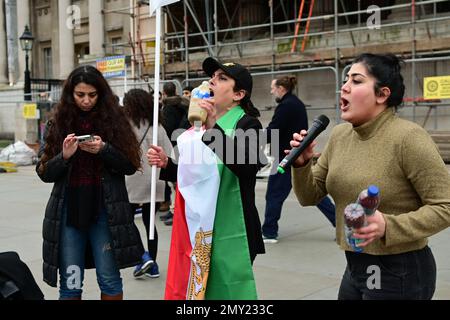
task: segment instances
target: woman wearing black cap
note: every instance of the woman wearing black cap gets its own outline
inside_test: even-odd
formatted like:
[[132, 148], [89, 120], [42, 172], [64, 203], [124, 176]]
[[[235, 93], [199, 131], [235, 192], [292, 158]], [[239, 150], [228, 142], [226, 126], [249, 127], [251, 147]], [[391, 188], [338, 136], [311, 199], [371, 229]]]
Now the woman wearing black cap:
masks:
[[[261, 231], [261, 226], [255, 203], [256, 173], [267, 161], [259, 145], [258, 136], [262, 126], [258, 119], [259, 112], [250, 101], [252, 89], [252, 78], [247, 69], [238, 64], [232, 63], [222, 64], [209, 57], [203, 63], [203, 69], [211, 78], [209, 82], [214, 98], [201, 101], [199, 105], [207, 111], [207, 118], [202, 131], [188, 130], [178, 140], [179, 153], [177, 178], [178, 184], [165, 299], [257, 299], [252, 267], [252, 263], [257, 255], [265, 252]], [[166, 169], [166, 173], [177, 168], [160, 147], [153, 146], [148, 153], [149, 163]]]

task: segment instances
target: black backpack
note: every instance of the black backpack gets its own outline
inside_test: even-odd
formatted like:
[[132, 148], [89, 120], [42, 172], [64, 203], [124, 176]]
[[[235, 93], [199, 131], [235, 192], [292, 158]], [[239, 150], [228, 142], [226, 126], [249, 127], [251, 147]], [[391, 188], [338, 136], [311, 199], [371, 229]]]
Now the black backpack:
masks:
[[4, 253], [0, 253], [0, 300], [44, 300], [44, 296], [37, 284], [30, 270], [25, 263], [21, 261], [19, 255], [15, 252], [6, 252]]

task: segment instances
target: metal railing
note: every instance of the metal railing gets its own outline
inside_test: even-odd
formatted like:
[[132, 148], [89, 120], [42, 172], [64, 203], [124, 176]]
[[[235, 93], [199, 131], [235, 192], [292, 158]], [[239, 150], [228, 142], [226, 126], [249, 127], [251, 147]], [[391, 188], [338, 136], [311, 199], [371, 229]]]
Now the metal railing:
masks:
[[59, 100], [64, 80], [52, 79], [31, 79], [31, 89], [33, 101], [39, 102], [50, 101], [55, 101]]

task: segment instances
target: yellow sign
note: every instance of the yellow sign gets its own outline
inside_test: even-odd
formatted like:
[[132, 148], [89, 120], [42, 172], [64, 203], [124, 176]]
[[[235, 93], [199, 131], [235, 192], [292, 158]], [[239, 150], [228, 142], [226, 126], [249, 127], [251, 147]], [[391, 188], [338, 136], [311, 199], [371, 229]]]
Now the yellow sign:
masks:
[[125, 75], [125, 56], [116, 56], [112, 57], [108, 57], [100, 60], [97, 60], [96, 65], [98, 70], [103, 74], [105, 78], [122, 77], [126, 76]]
[[24, 104], [23, 109], [23, 117], [26, 119], [39, 119], [40, 117], [40, 113], [38, 109], [37, 108], [37, 104]]
[[450, 76], [440, 76], [438, 77], [428, 77], [424, 78], [424, 99], [450, 99]]

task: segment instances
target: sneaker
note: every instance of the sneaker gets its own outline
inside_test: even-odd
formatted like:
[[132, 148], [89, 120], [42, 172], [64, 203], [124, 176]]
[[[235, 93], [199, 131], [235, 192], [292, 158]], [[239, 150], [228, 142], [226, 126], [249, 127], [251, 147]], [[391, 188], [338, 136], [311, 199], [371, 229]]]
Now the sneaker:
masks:
[[170, 210], [168, 213], [162, 216], [160, 216], [160, 220], [163, 221], [167, 221], [165, 220], [171, 219], [173, 218], [173, 214]]
[[150, 278], [156, 278], [160, 277], [159, 268], [157, 263], [155, 262], [149, 270], [145, 272], [145, 276], [149, 277]]
[[142, 217], [142, 210], [143, 208], [141, 207], [137, 207], [139, 208], [136, 208], [134, 215], [135, 218]]
[[135, 278], [139, 278], [143, 276], [155, 263], [147, 251], [143, 254], [142, 259], [142, 263], [136, 266], [134, 272], [133, 270], [133, 275]]
[[263, 236], [263, 242], [266, 244], [274, 244], [278, 243], [278, 241], [277, 237], [269, 237]]
[[173, 222], [173, 214], [172, 217], [164, 221], [164, 224], [167, 226], [172, 226]]
[[164, 201], [166, 202], [161, 202], [161, 203], [160, 207], [158, 211], [163, 212], [169, 211], [170, 209], [170, 202], [168, 201]]

